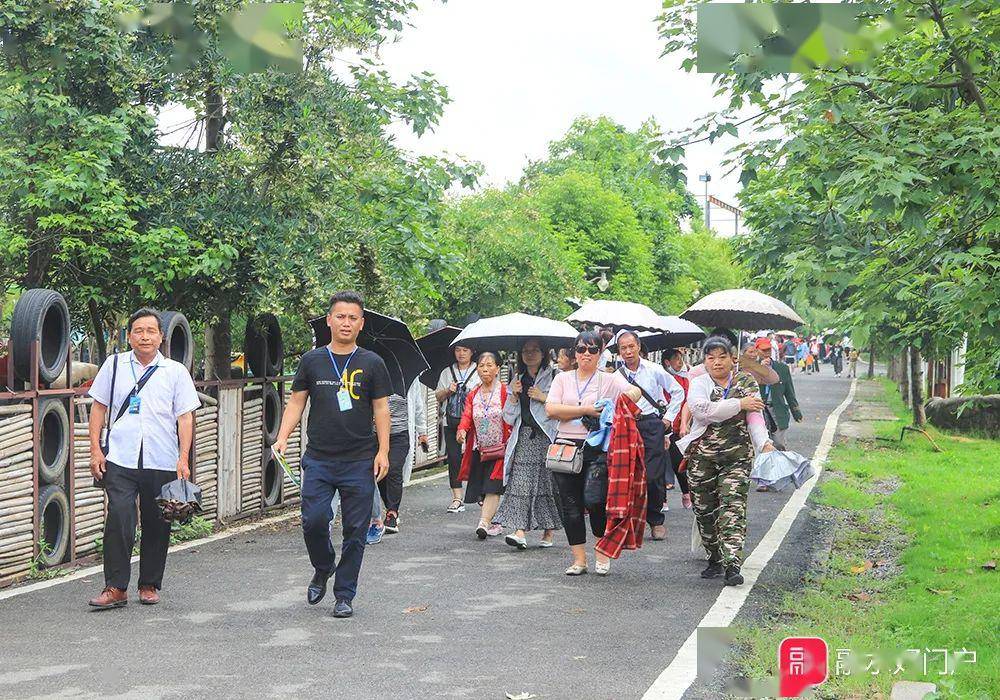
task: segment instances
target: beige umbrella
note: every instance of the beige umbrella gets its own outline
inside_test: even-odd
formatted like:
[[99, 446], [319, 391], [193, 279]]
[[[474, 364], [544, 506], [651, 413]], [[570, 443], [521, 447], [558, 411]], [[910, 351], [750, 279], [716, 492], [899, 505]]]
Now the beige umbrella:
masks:
[[725, 328], [735, 330], [756, 331], [770, 329], [791, 329], [805, 324], [804, 320], [784, 302], [755, 290], [741, 288], [718, 291], [704, 297], [693, 304], [681, 314], [682, 318], [707, 328]]
[[566, 321], [573, 323], [607, 326], [616, 329], [627, 329], [642, 331], [670, 332], [672, 328], [666, 318], [660, 316], [648, 306], [639, 303], [609, 300], [593, 300], [585, 302], [582, 306], [567, 317]]

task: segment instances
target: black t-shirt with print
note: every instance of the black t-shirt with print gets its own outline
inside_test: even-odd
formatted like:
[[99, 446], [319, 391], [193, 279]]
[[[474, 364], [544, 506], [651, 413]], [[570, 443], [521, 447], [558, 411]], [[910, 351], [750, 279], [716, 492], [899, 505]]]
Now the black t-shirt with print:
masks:
[[[372, 400], [388, 397], [392, 392], [390, 377], [383, 360], [375, 353], [359, 347], [353, 357], [337, 354], [333, 355], [344, 376], [337, 378], [328, 348], [324, 346], [303, 354], [292, 385], [292, 391], [308, 391], [310, 400], [306, 456], [317, 460], [354, 461], [373, 458], [377, 451], [378, 444], [374, 429]], [[341, 412], [338, 394], [343, 380], [349, 392], [351, 407]]]

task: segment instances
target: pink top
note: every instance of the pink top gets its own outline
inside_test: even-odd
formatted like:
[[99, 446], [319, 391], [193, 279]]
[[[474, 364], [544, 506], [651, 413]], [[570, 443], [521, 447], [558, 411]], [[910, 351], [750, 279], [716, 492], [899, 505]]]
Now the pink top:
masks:
[[[601, 397], [616, 401], [619, 395], [631, 387], [620, 373], [610, 373], [598, 370], [589, 380], [577, 381], [577, 371], [561, 372], [555, 376], [550, 387], [546, 403], [570, 405], [594, 405]], [[559, 421], [557, 437], [571, 439], [585, 439], [588, 433], [579, 418], [567, 421]]]

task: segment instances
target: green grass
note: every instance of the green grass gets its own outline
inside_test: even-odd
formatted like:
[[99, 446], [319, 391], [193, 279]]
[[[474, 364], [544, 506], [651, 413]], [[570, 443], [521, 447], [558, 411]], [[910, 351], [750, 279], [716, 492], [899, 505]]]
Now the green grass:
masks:
[[[908, 433], [903, 444], [844, 445], [834, 448], [814, 502], [836, 509], [832, 553], [821, 571], [811, 572], [804, 589], [787, 595], [776, 616], [762, 626], [738, 629], [743, 671], [749, 678], [776, 675], [776, 648], [786, 635], [822, 636], [831, 648], [831, 679], [817, 690], [818, 698], [887, 698], [893, 682], [905, 678], [937, 683], [940, 698], [997, 698], [1000, 681], [1000, 571], [984, 569], [983, 564], [1000, 560], [1000, 441], [946, 435], [928, 428], [944, 452], [938, 454], [922, 436]], [[940, 662], [925, 677], [891, 674], [892, 666], [878, 675], [834, 676], [832, 665], [838, 648], [862, 653], [913, 648], [977, 651], [976, 664], [961, 664], [954, 675], [939, 676]], [[891, 382], [883, 382], [888, 405], [902, 418], [898, 423], [876, 423], [876, 434], [895, 441], [909, 417]]]

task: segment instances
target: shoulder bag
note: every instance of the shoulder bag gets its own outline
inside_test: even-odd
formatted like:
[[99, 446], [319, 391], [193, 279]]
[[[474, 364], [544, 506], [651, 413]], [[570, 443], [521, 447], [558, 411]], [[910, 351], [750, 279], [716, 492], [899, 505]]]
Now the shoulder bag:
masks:
[[546, 452], [545, 465], [549, 471], [558, 473], [575, 474], [581, 474], [583, 467], [583, 448], [570, 441], [563, 439], [558, 439], [549, 445]]
[[454, 370], [454, 366], [450, 364], [449, 369], [456, 387], [455, 393], [448, 397], [446, 407], [446, 424], [451, 428], [457, 428], [460, 422], [463, 413], [468, 392], [467, 385], [472, 376], [471, 367], [468, 374], [462, 382], [459, 382]]
[[632, 385], [639, 389], [643, 397], [646, 401], [650, 403], [661, 419], [665, 414], [667, 409], [664, 400], [657, 401], [648, 394], [644, 388], [627, 375], [624, 367], [619, 368], [619, 369], [620, 374]]
[[[143, 375], [126, 397], [124, 398], [113, 421], [110, 416], [114, 401], [114, 393], [118, 363], [118, 354], [116, 354], [113, 363], [112, 381], [106, 425], [101, 446], [102, 452], [106, 458], [109, 451], [110, 436], [113, 425], [123, 417], [133, 396], [137, 396], [159, 366], [155, 365]], [[103, 480], [94, 478], [93, 485], [98, 488], [104, 488]]]

